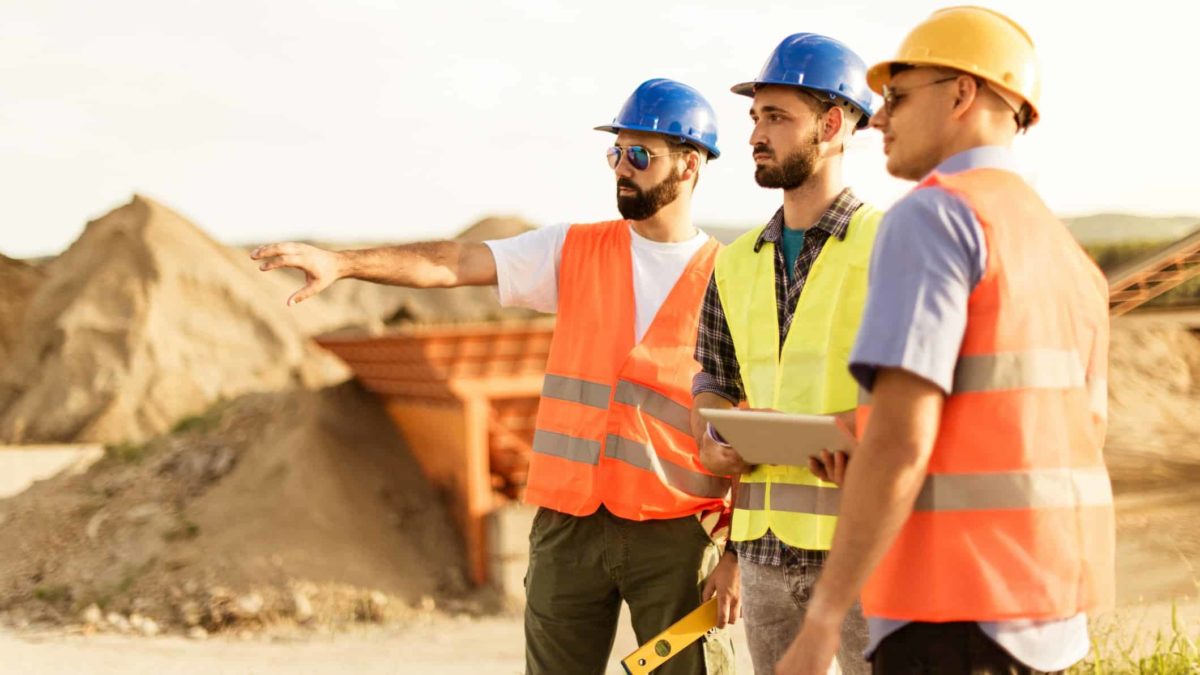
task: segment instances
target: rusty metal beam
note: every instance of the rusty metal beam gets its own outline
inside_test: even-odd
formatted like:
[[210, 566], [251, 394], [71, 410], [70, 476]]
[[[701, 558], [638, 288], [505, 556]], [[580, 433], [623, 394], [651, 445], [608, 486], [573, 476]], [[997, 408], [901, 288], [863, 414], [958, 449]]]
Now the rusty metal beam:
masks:
[[1200, 228], [1190, 235], [1146, 257], [1116, 270], [1108, 276], [1110, 312], [1111, 316], [1120, 316], [1200, 275]]

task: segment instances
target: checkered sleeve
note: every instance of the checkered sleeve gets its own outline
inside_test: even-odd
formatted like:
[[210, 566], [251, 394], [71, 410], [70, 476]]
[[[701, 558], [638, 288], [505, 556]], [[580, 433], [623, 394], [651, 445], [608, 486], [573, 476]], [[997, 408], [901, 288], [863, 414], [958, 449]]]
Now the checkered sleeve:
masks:
[[694, 378], [692, 390], [693, 397], [705, 392], [717, 394], [736, 405], [745, 398], [734, 346], [721, 302], [714, 276], [712, 276], [702, 303], [698, 329], [695, 356], [702, 369]]

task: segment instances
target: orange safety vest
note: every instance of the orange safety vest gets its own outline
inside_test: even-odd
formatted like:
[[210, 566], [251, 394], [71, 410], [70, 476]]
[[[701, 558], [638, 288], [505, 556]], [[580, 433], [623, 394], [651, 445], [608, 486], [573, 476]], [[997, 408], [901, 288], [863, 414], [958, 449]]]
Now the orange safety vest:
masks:
[[[868, 616], [929, 622], [1059, 619], [1113, 605], [1115, 532], [1111, 485], [1102, 454], [1106, 420], [1108, 328], [1107, 285], [1101, 272], [1021, 177], [1002, 170], [978, 169], [952, 175], [933, 175], [916, 188], [939, 186], [965, 200], [981, 223], [989, 254], [984, 275], [969, 297], [967, 326], [926, 478], [909, 519], [862, 591], [862, 605]], [[865, 428], [870, 404], [860, 406], [859, 434]]]
[[691, 383], [700, 366], [694, 358], [699, 311], [720, 245], [712, 238], [695, 254], [659, 310], [641, 342], [635, 345], [635, 314], [630, 222], [624, 220], [570, 227], [563, 246], [559, 282], [558, 315], [539, 407], [525, 497], [527, 502], [577, 516], [592, 514], [602, 504], [618, 517], [633, 520], [676, 518], [724, 508], [730, 480], [711, 474], [701, 466], [690, 426]]

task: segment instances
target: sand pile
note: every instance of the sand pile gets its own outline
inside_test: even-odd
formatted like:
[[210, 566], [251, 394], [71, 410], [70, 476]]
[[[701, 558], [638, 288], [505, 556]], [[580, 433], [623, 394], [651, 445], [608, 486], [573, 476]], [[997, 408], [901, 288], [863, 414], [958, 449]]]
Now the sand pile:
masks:
[[185, 421], [177, 432], [156, 438], [144, 446], [117, 446], [85, 475], [53, 478], [0, 505], [0, 611], [11, 622], [83, 623], [89, 606], [118, 615], [107, 624], [113, 628], [134, 613], [164, 628], [213, 630], [286, 621], [329, 623], [397, 618], [438, 606], [478, 603], [464, 598], [463, 557], [455, 529], [375, 398], [350, 383], [320, 391], [248, 395]]
[[[320, 334], [379, 334], [396, 327], [445, 323], [469, 323], [505, 320], [509, 321], [530, 319], [541, 315], [533, 311], [517, 308], [501, 308], [495, 287], [469, 287], [446, 289], [414, 289], [391, 287], [351, 280], [341, 280], [322, 292], [318, 297], [358, 317], [357, 321], [343, 321], [336, 330], [321, 331]], [[308, 299], [301, 307], [314, 301]]]
[[0, 310], [0, 368], [4, 364], [22, 333], [22, 325], [30, 299], [45, 278], [44, 270], [27, 263], [0, 254]]
[[519, 235], [534, 229], [533, 224], [518, 217], [502, 216], [493, 216], [482, 219], [460, 232], [455, 238], [460, 241], [479, 242], [507, 238]]
[[1109, 390], [1109, 426], [1105, 453], [1117, 484], [1152, 482], [1172, 475], [1182, 466], [1200, 466], [1200, 337], [1177, 323], [1152, 320], [1135, 316], [1113, 320], [1111, 334]]
[[0, 371], [0, 442], [79, 441], [113, 442], [144, 439], [165, 430], [182, 417], [204, 411], [212, 402], [249, 392], [328, 383], [347, 376], [342, 366], [307, 341], [305, 336], [353, 319], [319, 303], [291, 311], [284, 305], [287, 280], [263, 276], [241, 251], [220, 245], [183, 218], [149, 199], [136, 196], [132, 202], [89, 224], [84, 233], [64, 254], [45, 265], [45, 279], [29, 302], [21, 342]]
[[[382, 329], [389, 323], [459, 322], [531, 316], [529, 312], [500, 310], [493, 288], [417, 291], [346, 281], [293, 309], [283, 303], [302, 282], [299, 273], [261, 273], [246, 251], [220, 245], [177, 214], [147, 198], [137, 198], [91, 224], [67, 252], [38, 270], [15, 261], [0, 260], [0, 274], [30, 279], [21, 342], [0, 371], [0, 441], [88, 441], [109, 443], [107, 458], [84, 475], [56, 477], [0, 504], [0, 582], [0, 612], [15, 624], [37, 621], [152, 633], [166, 627], [206, 631], [268, 624], [386, 620], [448, 604], [470, 609], [487, 597], [467, 596], [460, 537], [376, 399], [345, 379], [347, 370], [307, 338], [337, 329]], [[514, 219], [488, 219], [466, 230], [467, 238], [494, 238], [529, 229]]]

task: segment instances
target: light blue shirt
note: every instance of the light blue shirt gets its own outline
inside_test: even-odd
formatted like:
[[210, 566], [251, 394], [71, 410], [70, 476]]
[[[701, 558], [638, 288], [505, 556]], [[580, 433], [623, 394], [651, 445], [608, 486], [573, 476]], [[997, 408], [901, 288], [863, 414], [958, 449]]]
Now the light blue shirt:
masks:
[[[979, 222], [967, 203], [940, 187], [912, 191], [889, 210], [881, 222], [871, 262], [868, 299], [850, 365], [851, 372], [864, 388], [871, 390], [879, 367], [900, 368], [930, 381], [949, 393], [966, 325], [968, 298], [987, 267], [986, 241]], [[978, 623], [984, 632], [1020, 661], [1037, 670], [1059, 671], [1084, 658], [1090, 648], [1085, 613], [1067, 619], [1048, 621], [1026, 620]], [[956, 154], [937, 167], [937, 173], [952, 174], [976, 168], [996, 168], [1017, 173], [1014, 157], [1006, 147], [982, 146]], [[868, 616], [870, 639], [867, 654], [871, 654], [883, 639], [909, 622]]]

